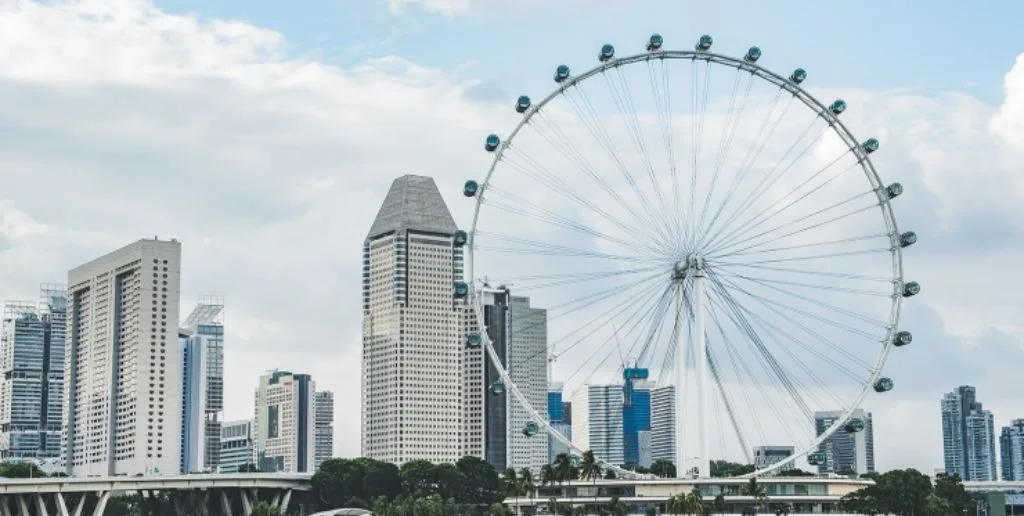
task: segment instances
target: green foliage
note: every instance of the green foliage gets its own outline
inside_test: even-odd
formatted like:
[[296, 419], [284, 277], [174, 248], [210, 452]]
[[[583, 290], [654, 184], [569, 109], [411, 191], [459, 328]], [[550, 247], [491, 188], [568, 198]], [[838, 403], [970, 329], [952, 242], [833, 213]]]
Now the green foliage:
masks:
[[251, 463], [247, 463], [239, 467], [238, 470], [239, 473], [254, 473], [259, 472], [259, 468], [255, 464]]
[[939, 516], [962, 515], [973, 506], [974, 500], [966, 491], [958, 475], [948, 476], [940, 473], [933, 487], [929, 477], [913, 469], [902, 469], [869, 476], [876, 483], [842, 497], [839, 509], [848, 512], [870, 515], [891, 514], [898, 516]]
[[776, 475], [779, 477], [812, 477], [817, 475], [811, 472], [806, 471], [801, 469], [794, 468], [781, 471]]
[[[384, 516], [407, 516], [415, 512], [416, 516], [478, 514], [482, 508], [473, 512], [470, 508], [488, 507], [505, 499], [506, 487], [490, 464], [476, 457], [464, 457], [455, 464], [435, 464], [425, 461], [410, 461], [400, 469], [395, 465], [365, 458], [351, 459], [330, 459], [321, 464], [311, 481], [314, 504], [319, 510], [347, 507], [356, 508], [368, 508], [376, 514]], [[528, 480], [519, 480], [517, 490], [533, 489], [532, 476]]]
[[48, 476], [35, 464], [26, 462], [12, 462], [0, 464], [0, 477], [7, 478], [39, 478]]
[[674, 478], [676, 475], [676, 466], [670, 461], [662, 459], [658, 459], [653, 462], [649, 469], [650, 473], [662, 478]]
[[741, 464], [724, 461], [718, 460], [720, 461], [711, 461], [711, 477], [733, 477], [745, 475], [754, 472], [756, 468], [751, 464]]
[[258, 501], [252, 508], [251, 516], [283, 516], [282, 512], [277, 508], [273, 507], [265, 501]]

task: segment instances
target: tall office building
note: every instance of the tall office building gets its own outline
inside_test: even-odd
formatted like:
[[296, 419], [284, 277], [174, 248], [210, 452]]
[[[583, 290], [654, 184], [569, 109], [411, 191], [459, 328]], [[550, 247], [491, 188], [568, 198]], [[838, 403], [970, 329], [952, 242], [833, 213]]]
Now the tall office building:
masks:
[[960, 386], [955, 390], [944, 395], [941, 401], [941, 407], [945, 472], [950, 475], [957, 474], [965, 481], [996, 480], [996, 457], [993, 416], [990, 411], [984, 409], [981, 403], [977, 401], [975, 388], [971, 386]]
[[251, 465], [255, 466], [253, 443], [252, 419], [229, 421], [223, 423], [221, 427], [221, 448], [217, 471], [221, 473], [229, 473], [238, 472], [240, 468]]
[[[850, 419], [860, 419], [864, 424], [863, 430], [855, 432], [841, 428], [825, 440], [820, 448], [825, 454], [825, 461], [818, 465], [819, 474], [851, 472], [862, 474], [875, 472], [875, 464], [872, 414], [861, 409], [856, 409]], [[814, 422], [816, 435], [820, 436], [837, 420], [842, 417], [843, 411], [819, 411], [814, 414]]]
[[224, 329], [220, 317], [223, 310], [223, 301], [216, 298], [203, 299], [179, 328], [179, 338], [182, 367], [181, 471], [185, 473], [200, 471], [215, 471], [219, 464], [220, 439], [224, 405], [223, 394]]
[[[476, 456], [481, 456], [498, 471], [504, 471], [509, 465], [509, 437], [512, 430], [509, 424], [509, 403], [514, 401], [506, 390], [496, 367], [484, 349], [467, 347], [465, 352], [464, 387], [465, 454]], [[511, 319], [510, 308], [510, 294], [507, 288], [499, 287], [495, 289], [485, 288], [481, 291], [484, 321], [488, 335], [503, 367], [509, 366], [508, 354]], [[475, 318], [467, 309], [466, 332], [478, 331]]]
[[[510, 296], [510, 331], [508, 336], [507, 357], [510, 378], [531, 405], [541, 411], [547, 406], [548, 384], [547, 310], [531, 306], [529, 297]], [[508, 466], [520, 470], [527, 467], [536, 472], [548, 462], [548, 444], [545, 433], [529, 436], [525, 435], [522, 430], [532, 419], [521, 403], [509, 397], [508, 407], [510, 434], [508, 440]]]
[[1009, 481], [1019, 481], [1024, 480], [1024, 419], [1014, 419], [1010, 425], [1002, 428], [1000, 436], [1001, 472], [1002, 480]]
[[623, 422], [624, 464], [640, 464], [639, 443], [639, 432], [649, 432], [651, 428], [651, 390], [655, 384], [646, 381], [649, 373], [646, 368], [624, 368], [623, 373]]
[[[564, 384], [560, 382], [550, 382], [547, 395], [547, 406], [549, 422], [554, 429], [571, 441], [572, 437], [571, 414], [571, 403], [563, 402], [563, 392]], [[562, 453], [570, 453], [570, 447], [548, 435], [548, 463], [554, 463], [555, 458]]]
[[316, 391], [314, 397], [314, 463], [313, 470], [319, 469], [320, 464], [333, 456], [334, 436], [334, 397], [332, 391]]
[[[757, 446], [753, 448], [754, 460], [754, 467], [759, 470], [768, 467], [781, 461], [793, 455], [794, 451], [794, 446]], [[784, 466], [783, 469], [792, 469]]]
[[253, 425], [254, 453], [257, 467], [263, 472], [280, 472], [297, 473], [312, 472], [315, 458], [314, 416], [315, 404], [314, 398], [315, 384], [309, 375], [275, 370], [261, 376], [255, 394], [255, 407]]
[[181, 364], [177, 354], [181, 244], [175, 240], [167, 241], [144, 239], [73, 269], [68, 274], [68, 297], [65, 363], [62, 447], [67, 471], [70, 476], [157, 474], [175, 474], [180, 470]]
[[4, 308], [2, 334], [0, 338], [0, 459], [32, 459], [45, 460], [57, 458], [60, 454], [64, 356], [64, 336], [66, 328], [66, 292], [63, 286], [43, 285], [41, 292], [42, 303], [18, 302], [7, 303]]
[[622, 385], [583, 385], [576, 390], [572, 397], [573, 414], [572, 431], [572, 443], [579, 449], [592, 451], [599, 460], [615, 464], [623, 464], [623, 392]]
[[656, 388], [651, 391], [651, 461], [664, 460], [675, 462], [675, 387], [670, 385]]
[[[365, 240], [363, 252], [362, 405], [361, 447], [363, 456], [398, 464], [421, 459], [437, 463], [458, 461], [467, 451], [464, 392], [469, 388], [465, 382], [466, 338], [466, 308], [463, 301], [455, 297], [454, 283], [463, 279], [463, 247], [455, 238], [457, 227], [434, 181], [428, 177], [407, 175], [394, 180]], [[482, 380], [474, 389], [482, 394], [484, 387]], [[473, 455], [482, 456], [482, 449], [475, 449]], [[482, 430], [476, 442], [482, 442]]]

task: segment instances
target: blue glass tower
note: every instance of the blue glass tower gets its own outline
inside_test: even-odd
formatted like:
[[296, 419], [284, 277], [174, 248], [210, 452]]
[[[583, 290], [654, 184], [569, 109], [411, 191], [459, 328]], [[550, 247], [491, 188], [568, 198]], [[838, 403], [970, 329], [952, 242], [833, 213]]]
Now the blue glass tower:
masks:
[[651, 411], [651, 393], [643, 381], [648, 378], [648, 370], [640, 368], [626, 368], [623, 372], [624, 382], [623, 389], [624, 393], [623, 414], [623, 430], [624, 464], [638, 464], [640, 459], [639, 431], [650, 431]]

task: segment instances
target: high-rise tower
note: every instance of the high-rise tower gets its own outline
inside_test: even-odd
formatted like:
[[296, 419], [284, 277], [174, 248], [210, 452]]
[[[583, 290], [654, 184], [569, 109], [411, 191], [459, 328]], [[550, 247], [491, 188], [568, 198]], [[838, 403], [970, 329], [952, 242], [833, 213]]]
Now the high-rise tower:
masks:
[[60, 454], [64, 356], [64, 336], [66, 328], [66, 292], [63, 286], [44, 285], [41, 290], [42, 303], [38, 304], [29, 302], [8, 302], [4, 308], [2, 335], [0, 342], [0, 459], [35, 459], [43, 463], [56, 459]]
[[1009, 426], [1002, 427], [1000, 438], [1001, 469], [1002, 481], [1019, 481], [1024, 480], [1024, 419], [1014, 419]]
[[952, 392], [945, 394], [941, 401], [942, 422], [945, 470], [947, 474], [959, 474], [964, 481], [975, 481], [996, 480], [996, 457], [994, 423], [992, 414], [977, 401], [975, 388], [971, 386], [961, 386]]
[[314, 412], [315, 408], [315, 383], [308, 374], [295, 374], [291, 372], [274, 370], [260, 377], [258, 386], [255, 392], [255, 405], [253, 424], [253, 448], [257, 467], [263, 472], [312, 473], [315, 456]]
[[179, 329], [182, 365], [182, 472], [215, 471], [219, 464], [220, 443], [224, 404], [223, 396], [224, 388], [224, 329], [221, 317], [223, 310], [223, 299], [211, 297], [201, 300]]
[[[465, 304], [455, 297], [454, 284], [463, 279], [463, 248], [456, 238], [457, 227], [432, 178], [406, 174], [393, 182], [364, 242], [363, 257], [362, 456], [399, 464], [420, 459], [435, 462], [455, 462], [466, 452], [464, 410], [464, 374], [466, 317]], [[473, 389], [484, 390], [482, 382]]]
[[315, 391], [314, 400], [314, 459], [313, 472], [325, 461], [333, 456], [334, 441], [334, 396], [332, 391]]
[[167, 241], [144, 239], [75, 268], [68, 272], [68, 299], [65, 362], [62, 446], [67, 470], [70, 476], [157, 474], [176, 474], [180, 469], [181, 381], [181, 362], [178, 357], [178, 335], [181, 244], [175, 240]]
[[[829, 473], [840, 473], [853, 472], [858, 474], [875, 473], [875, 465], [872, 414], [861, 409], [856, 409], [851, 416], [851, 420], [858, 419], [863, 422], [863, 428], [859, 431], [849, 431], [844, 428], [840, 428], [823, 442], [820, 449], [825, 454], [825, 460], [818, 465], [818, 472], [822, 474]], [[819, 411], [814, 414], [814, 420], [816, 435], [820, 435], [842, 416], [843, 411]]]

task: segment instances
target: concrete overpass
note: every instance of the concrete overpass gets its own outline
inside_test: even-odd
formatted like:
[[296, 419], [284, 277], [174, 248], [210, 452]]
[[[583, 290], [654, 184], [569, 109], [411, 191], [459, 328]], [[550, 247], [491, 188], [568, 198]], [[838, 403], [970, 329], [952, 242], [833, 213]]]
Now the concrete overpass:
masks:
[[282, 510], [288, 509], [294, 491], [309, 491], [311, 474], [263, 473], [235, 473], [231, 474], [197, 474], [170, 476], [136, 477], [119, 476], [113, 477], [3, 479], [0, 483], [0, 516], [101, 516], [112, 496], [137, 493], [147, 498], [159, 493], [168, 494], [178, 516], [248, 516], [257, 501], [265, 501]]

